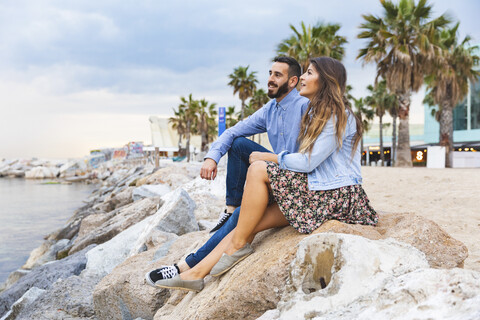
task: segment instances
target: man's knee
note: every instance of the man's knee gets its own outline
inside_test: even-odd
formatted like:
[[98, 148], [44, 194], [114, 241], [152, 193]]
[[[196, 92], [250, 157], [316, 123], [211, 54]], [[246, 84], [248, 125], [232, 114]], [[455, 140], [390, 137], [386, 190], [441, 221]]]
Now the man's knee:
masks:
[[231, 146], [229, 150], [229, 154], [232, 152], [237, 152], [242, 150], [245, 145], [248, 141], [248, 139], [244, 137], [238, 137], [234, 139]]

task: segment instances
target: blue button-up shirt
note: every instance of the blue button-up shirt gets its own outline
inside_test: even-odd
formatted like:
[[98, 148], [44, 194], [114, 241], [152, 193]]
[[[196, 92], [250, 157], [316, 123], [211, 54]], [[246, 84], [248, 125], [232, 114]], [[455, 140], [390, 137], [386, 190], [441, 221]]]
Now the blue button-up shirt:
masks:
[[269, 140], [275, 154], [277, 154], [283, 151], [294, 152], [298, 152], [298, 145], [297, 140], [299, 132], [301, 119], [308, 106], [309, 101], [307, 98], [300, 96], [297, 90], [293, 89], [287, 96], [278, 103], [274, 98], [251, 116], [225, 131], [211, 147], [205, 158], [210, 158], [218, 163], [221, 157], [227, 153], [231, 146], [234, 139], [238, 137], [245, 137], [260, 133], [267, 132]]

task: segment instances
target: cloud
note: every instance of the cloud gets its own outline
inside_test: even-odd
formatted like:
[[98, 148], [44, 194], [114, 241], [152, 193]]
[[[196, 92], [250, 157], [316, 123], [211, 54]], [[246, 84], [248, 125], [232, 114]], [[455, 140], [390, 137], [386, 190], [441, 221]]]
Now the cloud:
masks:
[[[13, 134], [14, 138], [3, 136], [1, 142], [3, 146], [16, 139], [15, 145], [30, 147], [16, 150], [34, 150], [35, 146], [47, 142], [52, 151], [67, 150], [64, 144], [60, 144], [62, 124], [71, 122], [79, 136], [73, 145], [85, 145], [80, 140], [94, 132], [99, 142], [106, 137], [119, 137], [118, 141], [111, 139], [104, 141], [116, 145], [126, 143], [123, 133], [136, 134], [124, 128], [140, 128], [141, 119], [151, 114], [171, 114], [171, 109], [179, 104], [179, 96], [192, 93], [195, 98], [204, 98], [221, 106], [240, 105], [228, 84], [228, 75], [238, 65], [250, 65], [250, 70], [258, 72], [259, 87], [264, 87], [277, 43], [292, 34], [288, 24], [298, 26], [302, 20], [307, 24], [314, 24], [318, 21], [341, 23], [340, 33], [349, 40], [344, 61], [355, 96], [366, 95], [365, 87], [375, 79], [375, 67], [370, 65], [364, 67], [355, 58], [364, 41], [355, 38], [364, 13], [381, 13], [379, 0], [353, 1], [292, 1], [280, 0], [231, 2], [182, 0], [178, 1], [152, 1], [128, 2], [124, 1], [4, 0], [0, 4], [0, 106], [2, 110], [2, 129]], [[477, 14], [480, 10], [480, 3], [473, 1], [457, 1], [453, 8], [449, 0], [438, 0], [433, 3], [436, 16], [451, 8], [452, 15], [461, 19], [460, 31], [471, 35], [480, 42], [480, 31], [477, 27]], [[411, 119], [412, 123], [423, 117], [421, 99], [414, 96]], [[112, 124], [98, 120], [101, 115], [112, 118]], [[128, 126], [127, 117], [137, 120], [138, 125]], [[32, 137], [43, 137], [41, 141], [31, 145]], [[99, 146], [92, 140], [92, 147]], [[120, 128], [116, 123], [126, 124]]]

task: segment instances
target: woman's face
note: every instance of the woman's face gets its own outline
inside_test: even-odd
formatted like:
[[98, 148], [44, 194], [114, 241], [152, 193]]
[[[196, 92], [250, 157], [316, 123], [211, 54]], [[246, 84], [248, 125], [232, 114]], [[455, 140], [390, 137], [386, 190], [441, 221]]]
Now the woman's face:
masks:
[[311, 100], [315, 95], [319, 89], [319, 75], [315, 68], [310, 64], [307, 70], [300, 78], [300, 89], [299, 94]]

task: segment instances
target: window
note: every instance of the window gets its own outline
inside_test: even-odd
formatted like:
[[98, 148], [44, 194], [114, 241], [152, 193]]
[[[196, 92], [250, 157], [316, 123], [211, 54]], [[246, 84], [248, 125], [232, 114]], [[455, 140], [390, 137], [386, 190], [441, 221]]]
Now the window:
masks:
[[453, 109], [453, 129], [456, 130], [467, 130], [467, 99], [465, 99]]
[[475, 82], [477, 83], [471, 85], [471, 129], [480, 129], [480, 81]]

